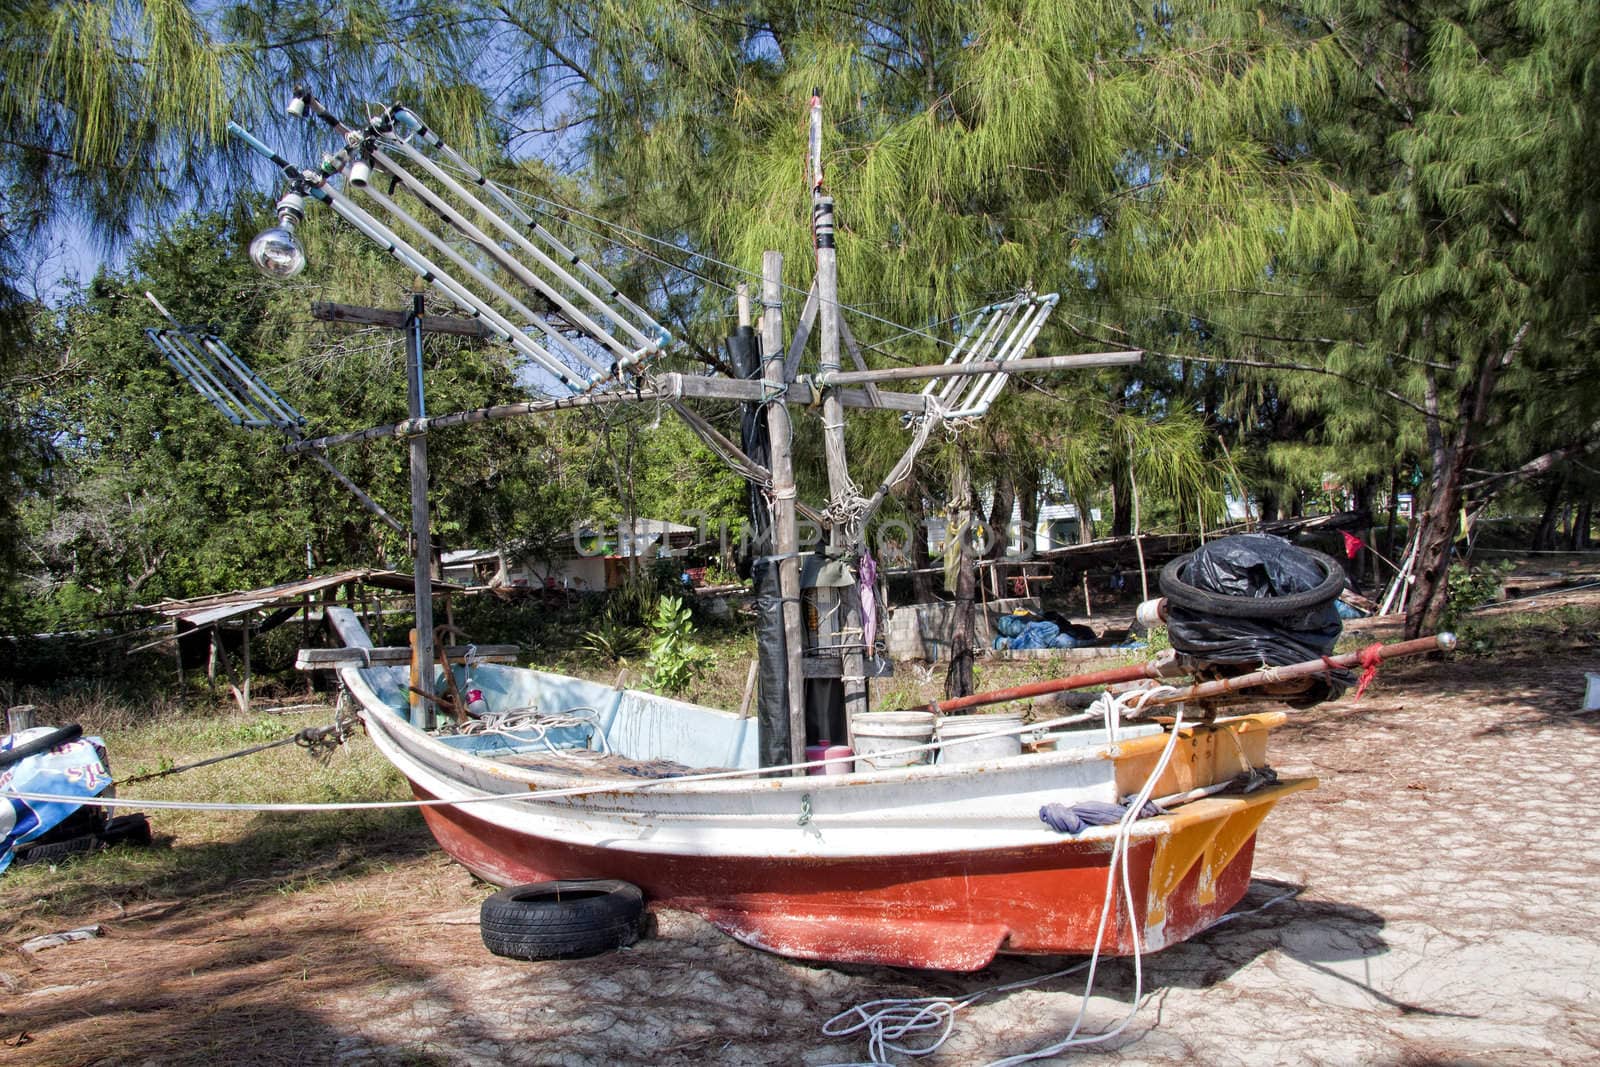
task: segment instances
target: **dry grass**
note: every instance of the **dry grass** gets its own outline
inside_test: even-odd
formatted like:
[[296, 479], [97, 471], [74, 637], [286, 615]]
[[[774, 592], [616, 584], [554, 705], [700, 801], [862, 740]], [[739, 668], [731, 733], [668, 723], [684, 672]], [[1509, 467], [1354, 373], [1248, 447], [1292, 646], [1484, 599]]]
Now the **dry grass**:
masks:
[[[123, 847], [67, 859], [58, 867], [43, 865], [13, 868], [0, 881], [0, 909], [11, 918], [14, 934], [51, 930], [92, 909], [163, 899], [292, 892], [299, 887], [373, 869], [393, 856], [426, 851], [432, 844], [414, 810], [302, 815], [168, 811], [150, 811], [156, 843], [152, 848]], [[313, 762], [302, 748], [291, 745], [119, 789], [128, 806], [117, 811], [137, 811], [139, 797], [189, 801], [332, 802], [405, 798], [410, 794], [398, 774], [359, 733], [324, 766]], [[164, 708], [138, 717], [137, 725], [117, 727], [130, 716], [114, 704], [107, 708], [41, 707], [41, 721], [79, 721], [105, 739], [117, 779], [200, 760], [294, 734], [304, 726], [326, 721], [325, 716], [242, 714], [231, 704], [181, 712]]]

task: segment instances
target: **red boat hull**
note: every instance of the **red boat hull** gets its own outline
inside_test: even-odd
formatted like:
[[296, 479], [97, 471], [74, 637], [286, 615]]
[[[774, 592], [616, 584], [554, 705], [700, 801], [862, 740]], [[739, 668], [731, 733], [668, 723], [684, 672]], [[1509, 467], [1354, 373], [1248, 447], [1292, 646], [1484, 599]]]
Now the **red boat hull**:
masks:
[[[660, 855], [568, 843], [512, 831], [473, 816], [470, 809], [450, 806], [421, 809], [440, 847], [473, 872], [501, 886], [564, 878], [617, 878], [639, 885], [653, 904], [695, 912], [743, 942], [791, 957], [960, 971], [981, 969], [998, 953], [1085, 955], [1093, 951], [1106, 893], [1109, 853], [1104, 841], [1086, 843], [1067, 837], [1046, 846], [829, 860], [765, 857]], [[1211, 866], [1197, 861], [1158, 897], [1162, 920], [1149, 927], [1152, 871], [1175, 870], [1159, 853], [1168, 838], [1138, 839], [1129, 853], [1134, 915], [1117, 899], [1101, 951], [1122, 956], [1134, 952], [1133, 923], [1142, 931], [1146, 950], [1177, 943], [1209, 927], [1242, 897], [1248, 886], [1254, 847], [1253, 823], [1227, 855]]]

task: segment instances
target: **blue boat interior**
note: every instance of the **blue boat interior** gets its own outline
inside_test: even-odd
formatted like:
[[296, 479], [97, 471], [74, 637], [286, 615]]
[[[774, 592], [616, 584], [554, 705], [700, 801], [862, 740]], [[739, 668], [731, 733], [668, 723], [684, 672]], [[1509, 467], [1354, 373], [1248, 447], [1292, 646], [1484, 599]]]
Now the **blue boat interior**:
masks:
[[[487, 758], [547, 753], [553, 750], [606, 752], [630, 761], [668, 761], [690, 768], [752, 769], [759, 766], [757, 719], [647, 693], [530, 669], [487, 664], [453, 670], [459, 691], [480, 690], [490, 712], [549, 717], [565, 723], [573, 719], [588, 720], [570, 725], [538, 725], [525, 730], [439, 735], [437, 739], [452, 748]], [[397, 717], [408, 715], [407, 667], [375, 667], [361, 670], [365, 680]], [[444, 688], [442, 669], [436, 672], [436, 692]]]

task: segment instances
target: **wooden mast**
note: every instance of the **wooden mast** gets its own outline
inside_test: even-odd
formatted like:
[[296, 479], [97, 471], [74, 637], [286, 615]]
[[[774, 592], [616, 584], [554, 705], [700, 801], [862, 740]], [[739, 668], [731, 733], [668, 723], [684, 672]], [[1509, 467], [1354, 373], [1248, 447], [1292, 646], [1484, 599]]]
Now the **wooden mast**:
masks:
[[[832, 557], [853, 561], [859, 554], [859, 546], [848, 543], [851, 536], [864, 536], [864, 531], [855, 530], [851, 515], [859, 504], [857, 491], [850, 477], [845, 443], [844, 410], [836, 386], [827, 386], [828, 376], [840, 373], [840, 320], [834, 199], [824, 194], [821, 160], [821, 93], [818, 89], [812, 99], [810, 152], [811, 156], [814, 236], [819, 323], [819, 378], [822, 383], [822, 419], [825, 458], [829, 485], [829, 546]], [[864, 635], [858, 585], [837, 588], [843, 622], [839, 630], [846, 737], [853, 741], [853, 717], [868, 710]]]
[[772, 399], [766, 404], [772, 483], [772, 552], [777, 566], [787, 669], [786, 705], [788, 709], [791, 763], [803, 762], [806, 741], [803, 660], [804, 637], [801, 614], [796, 497], [791, 448], [792, 429], [786, 394], [781, 288], [783, 255], [769, 250], [763, 256], [761, 333], [764, 389]]

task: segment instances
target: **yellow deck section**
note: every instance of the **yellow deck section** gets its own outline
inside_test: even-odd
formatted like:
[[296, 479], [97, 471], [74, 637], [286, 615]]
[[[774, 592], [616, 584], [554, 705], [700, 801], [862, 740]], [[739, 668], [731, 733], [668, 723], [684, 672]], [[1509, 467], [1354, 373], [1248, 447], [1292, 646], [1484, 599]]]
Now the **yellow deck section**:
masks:
[[1168, 900], [1198, 862], [1201, 868], [1195, 895], [1196, 903], [1209, 904], [1215, 900], [1217, 879], [1256, 832], [1278, 801], [1293, 793], [1317, 788], [1317, 778], [1286, 779], [1243, 796], [1208, 797], [1185, 805], [1159, 820], [1167, 823], [1167, 833], [1159, 839], [1151, 865], [1147, 904], [1146, 927], [1157, 926], [1165, 920]]
[[[1317, 787], [1317, 778], [1283, 779], [1247, 795], [1207, 797], [1187, 803], [1155, 821], [1166, 824], [1151, 864], [1145, 927], [1156, 928], [1165, 920], [1171, 895], [1199, 863], [1196, 903], [1209, 904], [1215, 900], [1217, 879], [1250, 840], [1278, 801], [1291, 794]], [[1271, 712], [1219, 719], [1213, 723], [1182, 727], [1169, 762], [1150, 796], [1161, 797], [1213, 785], [1267, 764], [1267, 742], [1270, 731], [1288, 720], [1285, 712]], [[1114, 761], [1118, 796], [1139, 792], [1155, 768], [1171, 735], [1165, 733], [1131, 739], [1108, 747], [1107, 753]]]
[[[1268, 733], [1288, 720], [1285, 712], [1271, 712], [1220, 719], [1210, 724], [1183, 726], [1171, 758], [1151, 795], [1158, 798], [1225, 781], [1252, 768], [1265, 767]], [[1126, 796], [1142, 789], [1171, 736], [1164, 733], [1129, 739], [1107, 747], [1106, 753], [1114, 760], [1118, 797]]]

